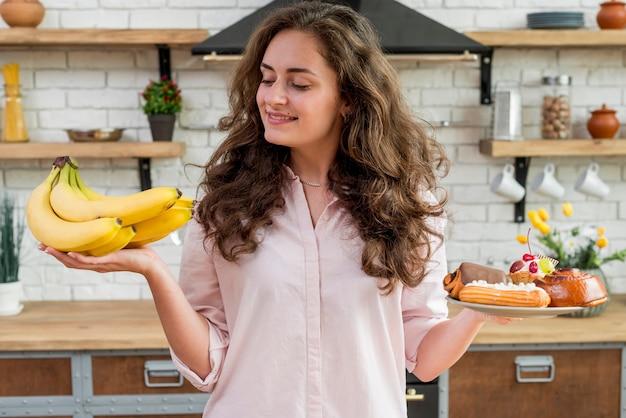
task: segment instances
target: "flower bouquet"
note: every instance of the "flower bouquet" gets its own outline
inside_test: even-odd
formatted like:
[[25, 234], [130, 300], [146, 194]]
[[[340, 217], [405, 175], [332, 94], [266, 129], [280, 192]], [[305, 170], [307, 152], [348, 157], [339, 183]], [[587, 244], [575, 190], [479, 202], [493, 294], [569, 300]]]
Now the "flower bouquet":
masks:
[[[609, 241], [605, 234], [605, 227], [593, 225], [579, 225], [566, 229], [554, 229], [548, 224], [549, 214], [544, 208], [528, 211], [528, 217], [533, 227], [539, 231], [538, 241], [544, 246], [545, 255], [559, 260], [559, 268], [577, 268], [583, 270], [599, 269], [604, 263], [615, 260], [626, 261], [626, 248], [609, 254], [604, 253]], [[573, 206], [569, 203], [563, 203], [563, 213], [567, 218], [573, 214]], [[528, 244], [528, 235], [521, 235], [517, 237], [519, 243]]]

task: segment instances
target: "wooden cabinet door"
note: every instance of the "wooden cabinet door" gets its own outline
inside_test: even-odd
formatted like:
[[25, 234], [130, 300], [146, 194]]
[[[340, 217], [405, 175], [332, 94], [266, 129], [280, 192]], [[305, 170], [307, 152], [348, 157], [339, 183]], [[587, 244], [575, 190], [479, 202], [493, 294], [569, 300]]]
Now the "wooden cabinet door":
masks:
[[72, 374], [70, 358], [7, 358], [0, 360], [0, 397], [39, 396], [72, 396]]
[[[506, 351], [472, 351], [465, 354], [449, 371], [449, 418], [509, 418], [530, 417], [570, 418], [575, 417], [618, 418], [620, 413], [621, 349], [593, 349], [588, 350]], [[554, 379], [550, 382], [518, 382], [515, 362], [516, 356], [552, 356], [554, 365]], [[540, 373], [536, 377], [547, 377]]]
[[[168, 360], [171, 358], [166, 355], [142, 355], [122, 356], [110, 355], [96, 356], [95, 354], [92, 358], [93, 392], [95, 396], [101, 395], [166, 394], [182, 393], [185, 394], [196, 394], [201, 393], [185, 379], [180, 386], [174, 384], [168, 387], [151, 387], [146, 384], [144, 373], [144, 364], [150, 360]], [[160, 382], [156, 379], [156, 383], [176, 382], [177, 378], [167, 378]]]

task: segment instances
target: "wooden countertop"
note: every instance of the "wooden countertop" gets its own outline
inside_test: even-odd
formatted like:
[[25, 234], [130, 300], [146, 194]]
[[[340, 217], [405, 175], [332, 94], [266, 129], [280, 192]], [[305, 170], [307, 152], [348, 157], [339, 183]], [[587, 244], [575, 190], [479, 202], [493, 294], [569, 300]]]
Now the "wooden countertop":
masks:
[[163, 349], [168, 347], [153, 301], [85, 301], [63, 302], [24, 302], [24, 309], [19, 315], [0, 317], [0, 351], [83, 350]]
[[[133, 301], [24, 302], [24, 309], [19, 315], [0, 317], [0, 351], [126, 350], [131, 349], [167, 349], [168, 345], [161, 327], [152, 301]], [[592, 318], [572, 318], [562, 317], [547, 319], [527, 319], [504, 326], [486, 323], [472, 345], [549, 344], [588, 343], [626, 343], [626, 295], [614, 295], [609, 307], [602, 315]], [[457, 305], [450, 305], [451, 317], [460, 310]]]

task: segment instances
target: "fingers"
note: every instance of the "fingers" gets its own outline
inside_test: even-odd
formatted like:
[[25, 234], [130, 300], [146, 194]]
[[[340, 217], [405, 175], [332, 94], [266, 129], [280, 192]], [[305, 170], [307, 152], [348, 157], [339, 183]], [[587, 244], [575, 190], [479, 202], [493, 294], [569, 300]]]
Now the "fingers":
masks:
[[486, 322], [490, 322], [502, 325], [506, 325], [514, 322], [518, 322], [522, 320], [522, 318], [515, 318], [498, 316], [482, 314], [483, 318]]

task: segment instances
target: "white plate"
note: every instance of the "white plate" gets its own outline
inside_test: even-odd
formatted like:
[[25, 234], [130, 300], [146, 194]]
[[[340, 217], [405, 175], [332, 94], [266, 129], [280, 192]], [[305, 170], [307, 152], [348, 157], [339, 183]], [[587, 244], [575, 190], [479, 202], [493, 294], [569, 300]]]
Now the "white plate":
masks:
[[549, 307], [543, 308], [521, 307], [505, 306], [478, 304], [463, 302], [448, 296], [447, 300], [452, 303], [489, 315], [519, 318], [552, 318], [561, 315], [572, 313], [583, 309], [583, 307]]

